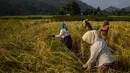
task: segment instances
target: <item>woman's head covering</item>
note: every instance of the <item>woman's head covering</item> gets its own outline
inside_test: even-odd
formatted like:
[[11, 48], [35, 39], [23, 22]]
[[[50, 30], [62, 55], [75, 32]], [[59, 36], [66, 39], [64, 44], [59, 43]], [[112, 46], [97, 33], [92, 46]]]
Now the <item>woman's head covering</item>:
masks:
[[84, 19], [86, 20], [83, 20], [83, 24], [84, 23], [88, 22], [88, 19]]
[[88, 21], [88, 19], [86, 19], [83, 21], [83, 25], [82, 25], [85, 29], [87, 26], [89, 30], [93, 30], [92, 26], [91, 25]]
[[99, 40], [99, 38], [97, 34], [97, 31], [96, 30], [92, 30], [87, 32], [83, 35], [83, 38], [82, 36], [83, 41], [87, 42], [88, 44], [92, 44], [97, 41]]
[[109, 29], [109, 25], [106, 25], [101, 27], [101, 31], [108, 31]]
[[61, 24], [61, 29], [65, 29], [68, 30], [66, 26], [66, 24]]

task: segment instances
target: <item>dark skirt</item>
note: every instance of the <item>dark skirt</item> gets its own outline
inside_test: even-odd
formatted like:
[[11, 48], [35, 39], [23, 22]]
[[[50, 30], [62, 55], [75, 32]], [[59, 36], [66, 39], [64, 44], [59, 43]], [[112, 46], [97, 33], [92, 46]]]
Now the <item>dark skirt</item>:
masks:
[[64, 39], [65, 45], [66, 45], [68, 49], [72, 50], [72, 39], [70, 35], [66, 36]]
[[105, 73], [106, 70], [108, 70], [108, 68], [113, 68], [114, 64], [114, 62], [110, 63], [107, 63], [102, 65], [101, 68], [101, 73]]

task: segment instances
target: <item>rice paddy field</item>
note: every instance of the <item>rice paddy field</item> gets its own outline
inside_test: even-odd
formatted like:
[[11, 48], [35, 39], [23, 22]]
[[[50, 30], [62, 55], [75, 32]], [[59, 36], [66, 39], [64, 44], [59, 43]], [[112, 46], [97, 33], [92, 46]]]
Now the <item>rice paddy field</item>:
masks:
[[[89, 47], [91, 46], [86, 43], [82, 42], [81, 38], [84, 33], [89, 30], [83, 28], [82, 25], [82, 21], [54, 21], [42, 19], [36, 20], [37, 19], [31, 20], [24, 20], [10, 19], [8, 20], [0, 20], [0, 73], [98, 73], [98, 68], [96, 67], [92, 67], [91, 71], [89, 71], [89, 72], [82, 68], [82, 63], [86, 63], [90, 55]], [[124, 21], [110, 21], [110, 25], [109, 38], [108, 46], [115, 58], [115, 64], [114, 69], [108, 69], [107, 73], [130, 73], [130, 22]], [[77, 54], [67, 49], [64, 44], [62, 39], [58, 38], [52, 38], [51, 35], [59, 34], [60, 29], [60, 25], [61, 23], [65, 23], [66, 24], [71, 35], [73, 40], [73, 48], [77, 49]], [[99, 21], [99, 22], [95, 21], [91, 21], [89, 22], [93, 25], [91, 26], [99, 32], [99, 28], [103, 25], [103, 21]]]

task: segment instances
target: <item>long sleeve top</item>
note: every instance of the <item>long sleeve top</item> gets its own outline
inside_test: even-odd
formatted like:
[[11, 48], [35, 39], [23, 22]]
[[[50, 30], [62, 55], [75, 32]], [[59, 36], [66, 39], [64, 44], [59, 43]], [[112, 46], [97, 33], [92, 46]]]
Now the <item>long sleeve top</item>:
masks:
[[107, 46], [107, 45], [104, 40], [100, 39], [98, 40], [100, 41], [97, 41], [94, 43], [93, 44], [91, 47], [90, 52], [91, 50], [91, 55], [89, 59], [85, 65], [89, 66], [94, 62], [96, 61], [98, 66], [101, 66], [105, 63], [111, 63], [115, 60], [114, 59], [112, 55]]
[[69, 35], [69, 32], [65, 29], [61, 29], [59, 34], [57, 35], [55, 35], [55, 37], [59, 37], [64, 38]]

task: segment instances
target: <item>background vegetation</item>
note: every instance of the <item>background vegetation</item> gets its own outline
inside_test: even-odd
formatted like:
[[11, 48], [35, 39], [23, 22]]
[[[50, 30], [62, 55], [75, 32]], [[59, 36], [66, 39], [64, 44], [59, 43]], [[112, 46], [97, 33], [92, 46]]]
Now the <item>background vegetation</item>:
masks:
[[73, 15], [83, 15], [81, 14], [85, 15], [94, 16], [92, 15], [97, 16], [106, 16], [110, 15], [115, 16], [129, 16], [130, 14], [130, 7], [119, 9], [113, 7], [109, 8], [107, 9], [109, 10], [101, 10], [100, 7], [96, 8], [92, 7], [93, 6], [88, 5], [80, 0], [54, 0], [56, 1], [52, 0], [1, 0], [0, 3], [0, 14], [1, 16], [8, 15], [64, 15], [68, 14]]
[[[37, 19], [31, 20], [25, 20], [11, 19], [9, 20], [0, 20], [0, 73], [83, 73], [87, 72], [83, 69], [82, 68], [81, 62], [85, 63], [88, 60], [90, 52], [89, 51], [89, 45], [86, 43], [82, 42], [81, 36], [88, 30], [82, 28], [82, 21], [57, 21], [57, 22], [49, 20], [41, 19], [43, 20], [35, 20]], [[108, 44], [109, 48], [114, 56], [116, 60], [116, 64], [115, 69], [110, 69], [109, 68], [108, 73], [129, 73], [130, 71], [130, 40], [130, 22], [116, 21], [111, 21], [110, 24], [110, 28], [109, 37], [110, 41]], [[60, 33], [59, 32], [61, 23], [63, 23], [67, 24], [67, 26], [73, 39], [73, 47], [77, 49], [78, 49], [78, 53], [75, 54], [67, 49], [64, 45], [61, 39], [55, 38], [51, 38], [51, 35]], [[90, 22], [94, 28], [98, 30], [98, 29], [103, 23], [102, 21], [98, 22], [96, 21], [90, 21]], [[97, 68], [93, 67], [91, 73], [97, 72]]]
[[130, 21], [130, 16], [71, 16], [57, 15], [32, 15], [30, 16], [0, 16], [0, 19], [4, 20], [11, 19], [19, 19], [23, 20], [34, 19], [43, 19], [51, 21], [80, 21], [86, 19], [87, 19], [91, 21], [102, 21], [106, 20], [113, 21]]

